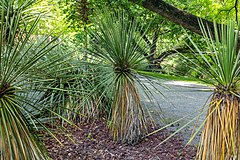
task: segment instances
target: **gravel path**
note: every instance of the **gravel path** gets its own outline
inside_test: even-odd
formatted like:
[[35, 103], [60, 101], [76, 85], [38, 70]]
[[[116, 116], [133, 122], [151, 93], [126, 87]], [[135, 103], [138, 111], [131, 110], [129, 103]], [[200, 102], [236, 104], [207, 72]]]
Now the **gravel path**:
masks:
[[[149, 85], [145, 79], [145, 83], [144, 84], [151, 90], [153, 94], [154, 99], [151, 103], [146, 97], [144, 101], [145, 105], [152, 114], [154, 119], [160, 124], [165, 123], [163, 124], [168, 124], [181, 118], [183, 118], [182, 120], [172, 125], [168, 129], [173, 132], [177, 130], [187, 123], [192, 120], [192, 123], [191, 123], [181, 131], [186, 144], [189, 139], [193, 130], [196, 119], [193, 120], [194, 117], [198, 117], [198, 115], [201, 111], [204, 106], [206, 106], [206, 102], [207, 102], [212, 93], [211, 88], [204, 85], [197, 84], [193, 82], [173, 81], [167, 81], [163, 80], [157, 81], [155, 80], [154, 86]], [[204, 122], [204, 120], [206, 113], [206, 108], [204, 110], [199, 118], [199, 122], [197, 126]], [[199, 133], [191, 144], [196, 144], [198, 141], [200, 133]], [[161, 122], [159, 115], [162, 111], [165, 121]], [[160, 91], [163, 95], [155, 92]]]

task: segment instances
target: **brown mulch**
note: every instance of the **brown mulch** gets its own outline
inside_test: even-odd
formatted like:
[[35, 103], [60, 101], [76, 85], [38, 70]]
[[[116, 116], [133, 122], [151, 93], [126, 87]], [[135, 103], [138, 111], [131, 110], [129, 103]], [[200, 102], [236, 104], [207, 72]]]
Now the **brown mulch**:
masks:
[[133, 145], [120, 144], [113, 141], [106, 127], [105, 122], [101, 121], [94, 121], [96, 122], [79, 124], [81, 130], [71, 127], [66, 128], [71, 132], [71, 136], [75, 143], [72, 142], [67, 136], [62, 134], [58, 134], [58, 139], [63, 143], [63, 147], [54, 139], [50, 137], [45, 138], [44, 142], [49, 152], [50, 157], [54, 160], [189, 160], [194, 159], [196, 152], [196, 148], [192, 146], [185, 146], [183, 143], [183, 139], [179, 136], [175, 136], [166, 142], [160, 145], [159, 144], [170, 135], [169, 131], [165, 130], [159, 132], [146, 138], [136, 145], [132, 146]]

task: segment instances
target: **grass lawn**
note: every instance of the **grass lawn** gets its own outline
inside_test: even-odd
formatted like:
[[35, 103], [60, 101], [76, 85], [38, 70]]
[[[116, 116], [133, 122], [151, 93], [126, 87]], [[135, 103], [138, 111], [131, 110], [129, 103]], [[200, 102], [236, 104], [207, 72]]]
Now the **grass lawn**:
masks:
[[175, 76], [171, 75], [163, 74], [155, 72], [145, 71], [138, 71], [139, 74], [143, 75], [157, 78], [162, 79], [171, 80], [178, 81], [182, 81], [193, 82], [201, 84], [205, 84], [204, 82], [196, 78], [186, 77]]
[[156, 72], [142, 71], [138, 71], [138, 73], [143, 75], [157, 78], [170, 80], [179, 81], [186, 81], [200, 83], [205, 83], [200, 80], [196, 78], [184, 77], [176, 76], [165, 74], [158, 73]]

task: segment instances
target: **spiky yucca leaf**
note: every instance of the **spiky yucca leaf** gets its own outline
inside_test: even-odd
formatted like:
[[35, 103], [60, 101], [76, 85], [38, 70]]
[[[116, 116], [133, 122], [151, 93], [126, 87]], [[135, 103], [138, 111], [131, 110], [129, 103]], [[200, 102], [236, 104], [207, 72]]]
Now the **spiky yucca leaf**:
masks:
[[209, 81], [205, 81], [215, 86], [215, 89], [210, 102], [200, 142], [198, 148], [197, 159], [210, 159], [214, 160], [225, 159], [239, 159], [240, 143], [239, 139], [240, 131], [239, 125], [240, 123], [240, 116], [239, 111], [240, 107], [239, 103], [240, 99], [238, 94], [239, 90], [238, 85], [240, 70], [240, 55], [238, 50], [237, 52], [237, 47], [239, 31], [234, 29], [235, 23], [231, 20], [226, 26], [222, 25], [219, 29], [215, 23], [214, 28], [215, 33], [213, 36], [209, 29], [204, 27], [201, 21], [200, 26], [206, 42], [208, 54], [202, 54], [204, 53], [193, 41], [189, 36], [189, 38], [200, 56], [199, 62], [204, 62], [200, 65], [194, 63], [197, 68], [201, 68], [201, 74], [212, 79]]

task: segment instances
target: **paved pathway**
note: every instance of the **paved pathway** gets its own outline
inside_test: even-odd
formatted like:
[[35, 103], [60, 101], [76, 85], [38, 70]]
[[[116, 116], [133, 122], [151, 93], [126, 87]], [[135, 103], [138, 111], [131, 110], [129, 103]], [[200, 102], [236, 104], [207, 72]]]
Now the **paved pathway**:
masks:
[[[146, 97], [144, 101], [145, 105], [153, 115], [154, 119], [156, 119], [158, 123], [162, 123], [159, 117], [159, 114], [164, 113], [165, 121], [164, 123], [167, 124], [179, 119], [185, 117], [185, 118], [168, 128], [174, 132], [175, 131], [180, 128], [185, 124], [189, 122], [200, 113], [200, 112], [205, 105], [212, 93], [211, 88], [191, 82], [174, 81], [170, 81], [160, 80], [161, 81], [154, 80], [156, 83], [152, 86], [148, 84], [146, 80], [143, 80], [144, 84], [151, 90], [153, 94], [154, 99], [151, 103]], [[196, 120], [193, 120], [187, 127], [182, 130], [182, 133], [186, 143], [189, 138]], [[206, 108], [199, 118], [198, 126], [203, 122], [206, 114]], [[193, 144], [196, 144], [199, 138], [200, 132], [193, 142]], [[156, 92], [160, 91], [163, 95]], [[156, 105], [159, 104], [160, 108]]]

